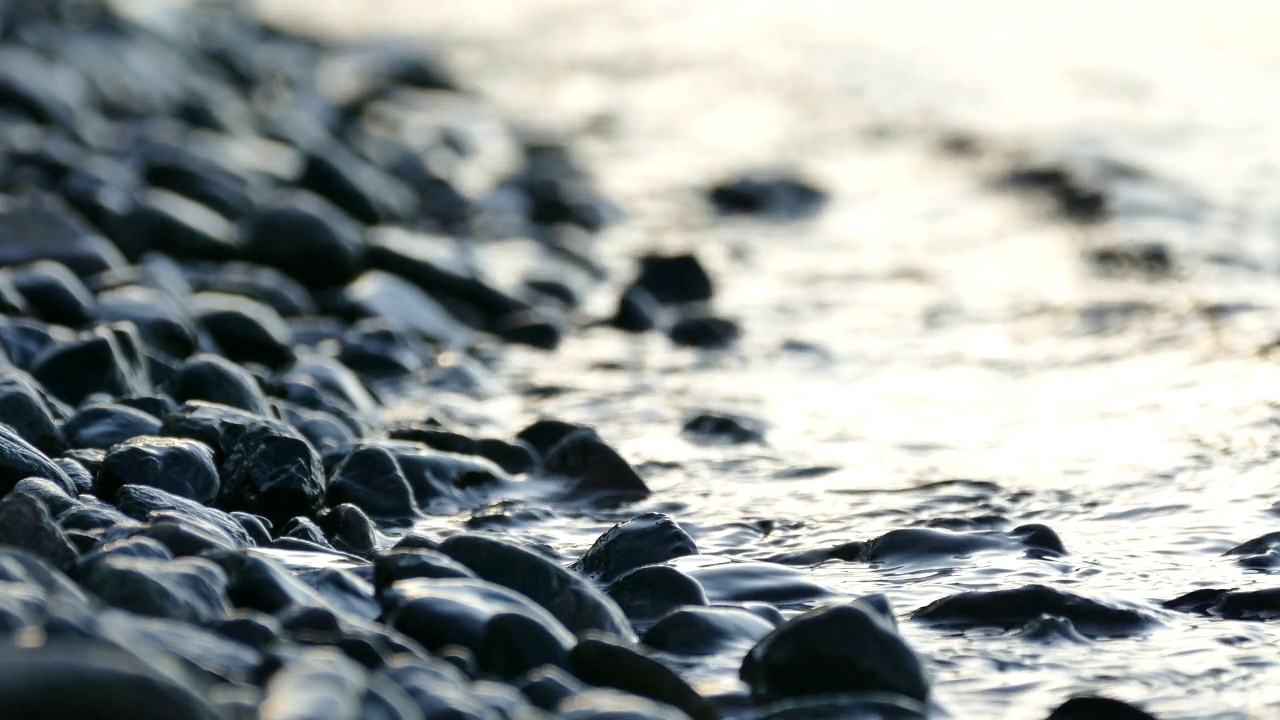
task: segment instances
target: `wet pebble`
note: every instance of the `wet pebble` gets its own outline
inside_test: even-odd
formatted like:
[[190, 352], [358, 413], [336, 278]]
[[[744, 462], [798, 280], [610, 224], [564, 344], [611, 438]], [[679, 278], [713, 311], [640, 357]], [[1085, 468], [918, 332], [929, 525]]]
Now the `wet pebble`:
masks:
[[1140, 632], [1156, 624], [1155, 615], [1135, 607], [1104, 602], [1043, 585], [1029, 585], [1008, 590], [963, 592], [943, 598], [916, 611], [913, 618], [932, 624], [953, 627], [1019, 627], [1045, 614], [1061, 617], [1070, 621], [1080, 633], [1086, 636], [1124, 636]]
[[159, 434], [161, 425], [160, 420], [144, 411], [123, 405], [107, 403], [95, 403], [80, 407], [63, 426], [69, 445], [76, 448], [95, 448], [104, 450], [138, 436]]
[[754, 215], [780, 219], [796, 219], [810, 216], [818, 212], [826, 203], [828, 194], [805, 179], [789, 174], [777, 172], [755, 172], [717, 184], [710, 188], [708, 196], [718, 213], [725, 215]]
[[95, 491], [98, 496], [109, 501], [114, 500], [118, 489], [127, 484], [140, 484], [159, 488], [175, 495], [193, 500], [199, 503], [210, 503], [217, 497], [220, 485], [218, 472], [215, 466], [213, 452], [207, 445], [193, 440], [140, 435], [111, 448], [104, 458], [95, 478]]
[[613, 527], [605, 533], [570, 567], [599, 582], [610, 583], [622, 575], [642, 566], [662, 563], [674, 558], [699, 553], [695, 541], [670, 517], [660, 513], [647, 513]]

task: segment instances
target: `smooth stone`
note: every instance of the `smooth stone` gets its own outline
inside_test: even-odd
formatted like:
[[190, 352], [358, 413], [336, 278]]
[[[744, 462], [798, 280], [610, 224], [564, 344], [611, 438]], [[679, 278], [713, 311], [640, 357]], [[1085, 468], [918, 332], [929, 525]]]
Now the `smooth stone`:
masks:
[[360, 716], [360, 698], [367, 686], [368, 680], [365, 670], [336, 650], [328, 648], [316, 648], [307, 651], [273, 675], [266, 685], [266, 695], [258, 711], [258, 720], [354, 720]]
[[675, 304], [708, 301], [714, 296], [714, 289], [711, 279], [695, 255], [691, 254], [679, 254], [670, 256], [650, 255], [641, 258], [639, 273], [634, 285], [642, 288], [661, 304]]
[[368, 225], [407, 219], [417, 209], [413, 192], [399, 181], [383, 172], [340, 145], [332, 144], [308, 155], [303, 173], [297, 182], [299, 186], [328, 200], [358, 222]]
[[263, 204], [247, 223], [244, 257], [252, 262], [280, 269], [312, 290], [343, 284], [358, 274], [364, 263], [365, 247], [361, 229], [349, 216], [323, 198], [302, 190], [289, 190], [280, 193]]
[[301, 356], [284, 377], [285, 380], [306, 380], [321, 390], [340, 400], [359, 414], [360, 418], [371, 427], [377, 427], [380, 419], [380, 406], [357, 376], [348, 368], [331, 358], [319, 355]]
[[420, 515], [413, 492], [396, 457], [389, 449], [376, 445], [364, 445], [345, 457], [330, 476], [327, 491], [327, 498], [330, 503], [350, 503], [361, 508], [373, 518], [389, 521], [403, 521]]
[[143, 435], [133, 438], [111, 448], [107, 453], [95, 478], [95, 493], [104, 500], [113, 501], [119, 488], [127, 484], [146, 485], [201, 503], [209, 503], [217, 497], [220, 484], [212, 449], [203, 443], [194, 440]]
[[218, 566], [206, 560], [191, 558], [170, 561], [111, 554], [85, 566], [78, 578], [84, 587], [110, 605], [133, 613], [205, 625], [225, 618], [231, 608], [226, 596], [227, 577]]
[[473, 331], [452, 314], [450, 309], [416, 285], [396, 275], [380, 270], [369, 270], [349, 284], [343, 291], [343, 302], [350, 319], [381, 318], [397, 329], [411, 336], [453, 347], [463, 347], [469, 340]]
[[1018, 526], [1010, 531], [983, 531], [961, 532], [944, 529], [918, 527], [894, 529], [870, 541], [852, 541], [824, 550], [805, 551], [773, 557], [770, 561], [788, 564], [817, 564], [830, 559], [898, 566], [966, 558], [981, 552], [1004, 551], [1020, 551], [1031, 557], [1039, 558], [1056, 557], [1067, 554], [1061, 540], [1051, 528], [1038, 524]]
[[171, 398], [165, 395], [157, 394], [143, 394], [141, 395], [129, 395], [116, 398], [113, 402], [118, 405], [128, 407], [139, 410], [160, 420], [167, 418], [169, 414], [178, 409], [178, 404]]
[[330, 607], [347, 615], [372, 621], [380, 616], [381, 608], [372, 584], [364, 580], [349, 570], [330, 567], [317, 570], [300, 572], [297, 577], [312, 588], [327, 601]]
[[344, 503], [333, 507], [320, 516], [320, 524], [337, 550], [362, 557], [368, 557], [377, 549], [379, 544], [377, 528], [371, 518], [355, 505]]
[[[93, 473], [79, 460], [72, 456], [63, 454], [64, 456], [53, 459], [53, 463], [58, 467], [70, 478], [75, 490], [79, 494], [92, 493]], [[102, 450], [94, 449], [89, 449], [88, 452], [102, 453]]]
[[383, 675], [393, 682], [408, 694], [428, 720], [444, 719], [471, 720], [503, 720], [499, 713], [472, 697], [467, 679], [455, 668], [440, 660], [431, 661], [423, 659], [397, 655], [388, 662], [382, 671]]
[[588, 691], [589, 687], [564, 670], [552, 665], [544, 665], [531, 670], [512, 681], [513, 685], [521, 691], [533, 705], [547, 711], [552, 711], [563, 701]]
[[334, 415], [325, 411], [305, 408], [283, 401], [278, 401], [273, 403], [281, 419], [300, 433], [317, 451], [322, 452], [353, 443], [357, 438], [350, 426]]
[[928, 680], [921, 661], [879, 610], [855, 600], [847, 603], [822, 606], [793, 618], [774, 630], [749, 651], [741, 666], [740, 677], [751, 686], [753, 697], [764, 699], [847, 692], [890, 692], [925, 702], [930, 692]]
[[390, 428], [387, 433], [391, 439], [421, 443], [431, 448], [445, 452], [468, 455], [474, 455], [478, 453], [478, 442], [468, 436], [447, 430], [439, 426], [414, 423]]
[[454, 498], [472, 488], [506, 487], [514, 481], [493, 463], [483, 458], [435, 451], [419, 443], [389, 440], [357, 443], [327, 452], [325, 456], [326, 466], [335, 466], [348, 454], [362, 447], [377, 446], [390, 451], [395, 457], [413, 494], [415, 503], [421, 508], [428, 508], [436, 498]]
[[192, 525], [184, 523], [185, 518], [176, 513], [160, 512], [152, 515], [150, 520], [137, 530], [138, 535], [154, 539], [168, 547], [174, 555], [179, 557], [198, 556], [208, 552], [234, 549], [238, 546], [225, 535], [206, 525]]
[[1029, 585], [1014, 589], [984, 592], [978, 591], [960, 593], [943, 598], [915, 611], [913, 618], [929, 623], [951, 627], [1019, 627], [1047, 613], [1070, 620], [1079, 632], [1086, 636], [1125, 636], [1141, 632], [1155, 623], [1155, 617], [1136, 608], [1106, 603], [1043, 585]]
[[673, 519], [664, 514], [650, 512], [616, 525], [600, 537], [570, 568], [599, 582], [610, 583], [622, 575], [644, 565], [660, 564], [677, 557], [699, 554], [696, 542]]
[[55, 566], [62, 567], [74, 561], [79, 554], [42, 502], [26, 494], [10, 493], [0, 500], [0, 544], [26, 550], [46, 560]]
[[228, 359], [238, 363], [257, 362], [273, 369], [288, 365], [296, 358], [292, 349], [293, 337], [292, 329], [270, 305], [240, 296], [206, 292], [195, 294], [189, 299], [197, 322], [211, 336]]
[[303, 540], [326, 548], [332, 549], [324, 533], [315, 522], [306, 517], [294, 517], [285, 524], [280, 533], [280, 538], [293, 538]]
[[532, 447], [539, 457], [544, 457], [557, 445], [572, 433], [587, 428], [586, 426], [550, 419], [540, 419], [522, 430], [517, 434], [516, 439]]
[[570, 658], [572, 670], [577, 677], [592, 685], [614, 688], [677, 708], [696, 720], [713, 720], [719, 716], [713, 706], [667, 666], [640, 651], [605, 636], [592, 636], [582, 640], [573, 648]]
[[80, 407], [75, 414], [64, 423], [63, 428], [69, 446], [77, 448], [95, 448], [104, 450], [137, 436], [150, 436], [159, 434], [161, 424], [160, 420], [145, 412], [128, 406], [106, 403], [95, 403]]
[[231, 611], [226, 619], [209, 624], [210, 629], [231, 640], [261, 650], [265, 649], [280, 637], [282, 629], [278, 621], [270, 615], [251, 610], [237, 609]]
[[620, 296], [613, 316], [608, 320], [608, 324], [617, 329], [633, 333], [642, 333], [662, 327], [666, 324], [666, 312], [660, 302], [646, 289], [637, 285], [631, 285]]
[[125, 484], [116, 490], [114, 501], [119, 510], [136, 520], [149, 521], [160, 519], [173, 520], [179, 524], [208, 532], [235, 547], [249, 547], [253, 545], [253, 540], [236, 519], [223, 511], [150, 485], [136, 484]]
[[245, 436], [250, 431], [270, 430], [281, 434], [293, 434], [293, 430], [283, 423], [248, 411], [216, 403], [195, 401], [187, 403], [163, 419], [160, 435], [193, 439], [204, 443], [213, 449], [220, 468]]
[[90, 505], [80, 505], [72, 508], [59, 515], [55, 520], [65, 532], [82, 531], [107, 530], [119, 526], [123, 527], [127, 526], [138, 527], [136, 521], [113, 507], [105, 503]]
[[568, 698], [561, 702], [556, 708], [556, 716], [565, 720], [687, 720], [689, 716], [673, 707], [628, 693], [605, 689], [593, 689]]
[[722, 563], [680, 568], [702, 586], [711, 602], [730, 603], [757, 601], [781, 605], [799, 604], [831, 598], [835, 594], [829, 589], [812, 581], [806, 573], [770, 563], [751, 561], [731, 561]]
[[775, 701], [760, 708], [757, 720], [925, 720], [930, 717], [928, 706], [916, 700], [899, 695], [878, 692], [874, 693], [845, 693], [833, 695], [792, 698]]
[[56, 423], [53, 410], [34, 379], [21, 370], [11, 369], [0, 372], [0, 417], [23, 438], [49, 456], [60, 453], [67, 449], [65, 433]]
[[476, 449], [475, 454], [493, 462], [509, 474], [522, 474], [530, 472], [535, 469], [538, 459], [530, 448], [521, 443], [510, 443], [503, 440], [491, 438], [482, 438], [476, 441]]
[[1266, 588], [1259, 590], [1218, 589], [1214, 588], [1194, 591], [1169, 601], [1162, 603], [1162, 607], [1182, 612], [1191, 612], [1234, 620], [1269, 620], [1280, 616], [1280, 588]]
[[76, 487], [68, 476], [57, 464], [26, 441], [10, 426], [0, 423], [0, 494], [5, 494], [11, 491], [18, 482], [29, 477], [40, 477], [53, 481], [70, 496], [77, 495]]
[[233, 258], [240, 250], [239, 236], [235, 224], [209, 206], [175, 192], [160, 188], [147, 188], [137, 194], [136, 203], [118, 225], [113, 239], [126, 256], [136, 260], [148, 252], [159, 250], [174, 257], [219, 260]]
[[184, 275], [194, 291], [198, 293], [212, 293], [239, 296], [271, 307], [280, 317], [292, 317], [316, 314], [316, 306], [308, 290], [298, 282], [276, 268], [240, 262], [203, 263], [197, 262], [183, 264]]
[[237, 511], [228, 514], [239, 523], [249, 537], [258, 545], [269, 545], [272, 541], [268, 526], [269, 522], [259, 516], [243, 512]]
[[196, 400], [221, 404], [245, 410], [256, 415], [270, 416], [270, 408], [262, 391], [252, 375], [234, 363], [224, 358], [208, 354], [201, 354], [192, 357], [179, 364], [164, 386], [164, 391], [180, 403]]
[[220, 566], [228, 576], [228, 596], [235, 607], [254, 610], [274, 615], [295, 607], [325, 607], [326, 603], [322, 596], [291, 573], [286, 567], [275, 560], [245, 551], [234, 550], [209, 553], [206, 557]]
[[675, 345], [708, 349], [722, 349], [732, 346], [740, 337], [741, 331], [737, 323], [729, 319], [703, 314], [693, 314], [682, 317], [674, 323], [668, 331], [668, 336]]
[[730, 444], [761, 443], [764, 439], [764, 424], [756, 419], [718, 413], [700, 413], [689, 418], [684, 425], [681, 432], [683, 436], [697, 442], [708, 444]]
[[1078, 696], [1068, 700], [1051, 712], [1046, 720], [1093, 720], [1097, 718], [1106, 718], [1110, 720], [1157, 720], [1154, 716], [1128, 703], [1114, 699], [1096, 696]]
[[32, 375], [51, 395], [66, 403], [77, 405], [92, 393], [103, 393], [114, 396], [145, 393], [151, 389], [149, 379], [134, 353], [121, 345], [121, 338], [107, 327], [101, 327], [78, 334], [74, 339], [47, 347], [32, 359], [29, 368]]
[[69, 510], [81, 506], [80, 501], [67, 493], [60, 485], [47, 478], [24, 478], [16, 484], [10, 494], [23, 494], [40, 501], [49, 511], [52, 516], [56, 517]]
[[[451, 644], [469, 648], [486, 665], [486, 669], [511, 677], [543, 664], [566, 666], [568, 654], [574, 643], [574, 635], [548, 612], [523, 595], [504, 587], [478, 579], [403, 579], [394, 583], [383, 594], [384, 622], [434, 651]], [[503, 619], [504, 616], [519, 616], [521, 620]]]
[[688, 575], [673, 567], [666, 565], [652, 565], [639, 568], [621, 576], [605, 588], [606, 594], [617, 603], [634, 624], [654, 620], [678, 608], [688, 606], [706, 606], [710, 602], [701, 585]]
[[787, 173], [767, 172], [752, 172], [737, 178], [718, 183], [709, 189], [708, 198], [720, 215], [752, 215], [784, 220], [800, 219], [816, 214], [827, 202], [827, 194], [806, 180]]
[[631, 638], [632, 634], [629, 622], [616, 604], [582, 577], [527, 549], [488, 537], [471, 534], [449, 536], [440, 546], [440, 551], [466, 566], [483, 579], [519, 592], [545, 608], [571, 631], [580, 635], [591, 629]]
[[744, 645], [750, 647], [774, 630], [774, 625], [748, 610], [729, 607], [693, 607], [679, 609], [663, 616], [641, 636], [641, 642], [652, 648], [680, 655], [713, 655], [730, 648]]
[[338, 360], [358, 374], [377, 376], [398, 376], [418, 373], [423, 370], [432, 352], [429, 345], [414, 339], [393, 324], [381, 318], [367, 318], [353, 323], [342, 335]]
[[1015, 633], [1019, 637], [1032, 642], [1043, 644], [1052, 644], [1065, 642], [1079, 644], [1088, 643], [1088, 639], [1079, 633], [1069, 619], [1045, 614], [1031, 621]]
[[17, 198], [9, 197], [0, 198], [0, 266], [24, 265], [41, 260], [52, 260], [61, 263], [82, 278], [97, 273], [127, 266], [125, 259], [114, 245], [91, 229], [61, 199], [47, 195], [34, 195]]
[[[11, 720], [43, 720], [47, 718], [94, 718], [98, 720], [219, 720], [219, 716], [201, 696], [200, 692], [177, 673], [162, 669], [164, 665], [148, 662], [126, 649], [102, 642], [69, 638], [54, 640], [35, 647], [14, 646], [0, 647], [0, 705]], [[68, 692], [67, 687], [74, 687], [76, 692]]]
[[261, 515], [273, 521], [282, 523], [295, 516], [313, 514], [319, 511], [324, 500], [325, 484], [320, 458], [304, 439], [291, 431], [286, 434], [269, 425], [249, 430], [242, 435], [224, 463], [222, 484], [217, 503], [226, 510], [239, 510]]
[[548, 476], [567, 479], [573, 483], [568, 493], [575, 496], [638, 497], [647, 497], [651, 491], [633, 468], [592, 430], [578, 430], [568, 435], [547, 452], [542, 461], [540, 472]]
[[103, 322], [128, 322], [133, 324], [148, 347], [158, 350], [170, 358], [177, 359], [186, 358], [197, 349], [199, 341], [196, 329], [186, 307], [171, 294], [159, 289], [138, 285], [125, 285], [98, 292], [93, 318]]
[[375, 552], [372, 557], [374, 586], [378, 592], [382, 592], [396, 581], [418, 578], [478, 578], [471, 570], [442, 553], [427, 549], [416, 548], [414, 549], [394, 549]]
[[40, 321], [28, 318], [0, 316], [0, 347], [3, 353], [14, 366], [29, 371], [35, 359], [47, 348], [73, 340], [76, 336], [69, 329], [44, 323]]
[[16, 269], [13, 275], [13, 283], [26, 302], [31, 313], [46, 322], [74, 328], [86, 324], [92, 318], [92, 309], [96, 301], [81, 279], [60, 263], [49, 261], [42, 261]]
[[248, 182], [214, 162], [175, 145], [150, 142], [142, 148], [142, 160], [145, 165], [144, 178], [149, 185], [181, 195], [229, 219], [239, 219], [251, 210], [253, 203]]

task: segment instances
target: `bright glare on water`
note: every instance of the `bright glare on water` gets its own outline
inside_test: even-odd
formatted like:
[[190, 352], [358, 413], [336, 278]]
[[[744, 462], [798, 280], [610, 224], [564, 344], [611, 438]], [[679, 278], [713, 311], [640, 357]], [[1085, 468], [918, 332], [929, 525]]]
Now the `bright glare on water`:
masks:
[[[703, 553], [751, 558], [822, 547], [936, 519], [992, 516], [1053, 526], [1071, 554], [1052, 562], [999, 553], [927, 566], [881, 567], [831, 562], [810, 571], [822, 583], [849, 596], [882, 591], [905, 613], [953, 592], [1041, 583], [1145, 606], [1160, 616], [1160, 626], [1138, 637], [1045, 645], [997, 631], [953, 632], [903, 622], [904, 634], [930, 664], [940, 704], [958, 718], [1038, 718], [1073, 693], [1094, 692], [1132, 700], [1167, 718], [1268, 717], [1280, 710], [1279, 632], [1273, 623], [1226, 621], [1160, 611], [1157, 603], [1201, 587], [1275, 587], [1275, 577], [1239, 567], [1221, 553], [1246, 539], [1277, 530], [1277, 368], [1258, 348], [1280, 336], [1280, 42], [1280, 6], [1267, 0], [1185, 1], [576, 0], [259, 0], [267, 15], [349, 35], [390, 31], [428, 37], [512, 119], [573, 136], [575, 150], [629, 218], [597, 243], [619, 286], [631, 278], [630, 258], [647, 249], [694, 249], [715, 274], [718, 310], [743, 323], [740, 347], [716, 356], [673, 350], [661, 336], [636, 339], [602, 328], [579, 333], [554, 354], [512, 351], [500, 376], [506, 389], [559, 385], [567, 391], [550, 399], [500, 392], [486, 402], [451, 396], [414, 397], [492, 432], [512, 433], [537, 416], [592, 423], [657, 490], [650, 501], [613, 511], [543, 510], [531, 499], [481, 511], [511, 515], [502, 531], [553, 546], [568, 562], [614, 522], [650, 508], [671, 514], [695, 536]], [[1118, 216], [1097, 227], [1066, 224], [1033, 200], [994, 188], [993, 180], [1018, 152], [1055, 160], [1124, 162], [1142, 175], [1115, 188]], [[811, 222], [779, 224], [713, 218], [699, 190], [730, 172], [757, 167], [795, 168], [832, 193], [828, 208]], [[1081, 259], [1088, 249], [1133, 242], [1164, 242], [1175, 261], [1171, 278], [1102, 278]], [[680, 439], [679, 428], [690, 411], [737, 411], [768, 422], [767, 445], [702, 447]], [[718, 659], [688, 672], [701, 689], [718, 690], [735, 683], [736, 663]], [[939, 148], [958, 132], [974, 139], [981, 152], [962, 157]], [[522, 262], [521, 242], [485, 254], [495, 264]], [[595, 293], [592, 310], [610, 312], [616, 286]], [[436, 519], [435, 528], [461, 528], [469, 512]]]

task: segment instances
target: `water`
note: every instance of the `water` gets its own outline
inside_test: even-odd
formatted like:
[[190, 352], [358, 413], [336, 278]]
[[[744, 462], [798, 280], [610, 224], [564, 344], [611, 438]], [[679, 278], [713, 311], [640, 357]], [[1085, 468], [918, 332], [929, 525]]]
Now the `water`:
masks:
[[[500, 529], [574, 557], [612, 523], [648, 508], [671, 513], [694, 534], [703, 553], [752, 558], [858, 539], [937, 518], [1001, 515], [1014, 524], [1041, 522], [1056, 528], [1072, 554], [1054, 562], [996, 553], [930, 567], [886, 568], [832, 562], [809, 571], [822, 582], [849, 595], [885, 591], [903, 613], [954, 592], [1043, 582], [1089, 595], [1149, 603], [1204, 587], [1269, 587], [1276, 581], [1219, 556], [1235, 544], [1277, 528], [1274, 462], [1280, 450], [1276, 363], [1256, 351], [1280, 332], [1279, 49], [1273, 36], [1280, 9], [1268, 2], [981, 0], [957, 3], [860, 0], [545, 0], [538, 2], [260, 0], [265, 14], [348, 36], [391, 31], [430, 37], [510, 118], [575, 136], [575, 150], [630, 218], [598, 242], [620, 282], [642, 249], [695, 249], [718, 279], [717, 306], [746, 328], [739, 348], [717, 356], [671, 349], [663, 338], [631, 339], [603, 329], [581, 332], [553, 355], [514, 349], [503, 362], [505, 387], [561, 386], [559, 396], [407, 397], [405, 413], [441, 406], [488, 432], [510, 433], [540, 415], [595, 424], [656, 489], [650, 501], [614, 511], [518, 512], [544, 507], [527, 499], [480, 512], [512, 516]], [[1160, 627], [1137, 637], [1045, 646], [995, 631], [956, 633], [904, 622], [904, 633], [929, 663], [940, 704], [958, 718], [1038, 718], [1073, 693], [1089, 691], [1132, 700], [1167, 718], [1268, 717], [1280, 708], [1275, 626], [1162, 613]], [[1082, 227], [1058, 220], [1044, 206], [994, 187], [992, 180], [1016, 153], [1128, 163], [1145, 173], [1118, 190], [1119, 216], [1103, 226]], [[727, 173], [754, 166], [796, 167], [833, 193], [829, 208], [811, 223], [779, 224], [716, 220], [696, 193]], [[1177, 261], [1172, 278], [1102, 278], [1080, 259], [1086, 249], [1128, 241], [1164, 241]], [[766, 446], [702, 447], [677, 434], [690, 410], [740, 411], [769, 422]], [[735, 663], [721, 658], [687, 671], [702, 690], [732, 688]], [[940, 140], [959, 130], [977, 139], [984, 152], [965, 158], [940, 151]], [[470, 511], [433, 519], [429, 529], [462, 528]], [[602, 290], [590, 307], [605, 313], [614, 294]], [[832, 468], [809, 477], [778, 476], [802, 468]]]

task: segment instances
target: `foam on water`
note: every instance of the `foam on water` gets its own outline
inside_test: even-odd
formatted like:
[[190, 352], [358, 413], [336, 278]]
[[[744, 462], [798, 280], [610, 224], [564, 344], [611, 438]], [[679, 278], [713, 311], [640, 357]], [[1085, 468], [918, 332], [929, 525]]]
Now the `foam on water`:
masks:
[[[505, 358], [503, 380], [511, 387], [557, 384], [568, 391], [551, 398], [445, 399], [495, 432], [512, 432], [539, 415], [593, 423], [657, 490], [650, 501], [611, 511], [566, 510], [515, 519], [505, 530], [574, 558], [613, 522], [651, 508], [672, 514], [693, 533], [704, 553], [747, 558], [825, 546], [943, 517], [1005, 516], [1014, 524], [1042, 522], [1058, 530], [1071, 555], [1040, 561], [997, 552], [926, 567], [876, 567], [830, 562], [807, 572], [849, 595], [884, 591], [903, 614], [952, 592], [1040, 583], [1146, 605], [1204, 587], [1270, 587], [1276, 578], [1240, 568], [1220, 553], [1247, 539], [1275, 529], [1276, 363], [1255, 352], [1280, 332], [1280, 204], [1275, 196], [1280, 144], [1280, 49], [1273, 37], [1280, 9], [1270, 2], [979, 0], [961, 3], [863, 0], [544, 0], [540, 2], [259, 0], [266, 14], [352, 34], [390, 31], [428, 35], [511, 117], [574, 135], [576, 150], [630, 219], [598, 242], [605, 260], [623, 282], [638, 251], [657, 248], [695, 249], [715, 273], [718, 308], [741, 321], [746, 332], [738, 349], [715, 357], [671, 348], [663, 337], [629, 338], [607, 330], [581, 332], [552, 355], [514, 350]], [[957, 717], [1037, 718], [1074, 692], [1099, 692], [1136, 701], [1167, 718], [1266, 717], [1280, 707], [1277, 626], [1163, 613], [1157, 628], [1137, 637], [1045, 645], [998, 631], [954, 632], [903, 622], [907, 639], [930, 661], [939, 701]], [[991, 183], [1013, 152], [1125, 162], [1143, 173], [1117, 192], [1119, 215], [1104, 226], [1076, 227]], [[697, 191], [727, 173], [757, 165], [798, 167], [832, 193], [826, 211], [810, 223], [779, 225], [714, 219]], [[1098, 277], [1080, 258], [1086, 249], [1131, 241], [1163, 241], [1177, 261], [1173, 277], [1156, 282]], [[743, 412], [768, 422], [767, 446], [698, 447], [678, 437], [687, 413], [708, 408]], [[687, 669], [704, 691], [732, 687], [735, 664], [720, 658]], [[960, 129], [987, 151], [963, 159], [940, 151], [939, 140]], [[460, 527], [470, 513], [433, 520], [437, 527]]]

